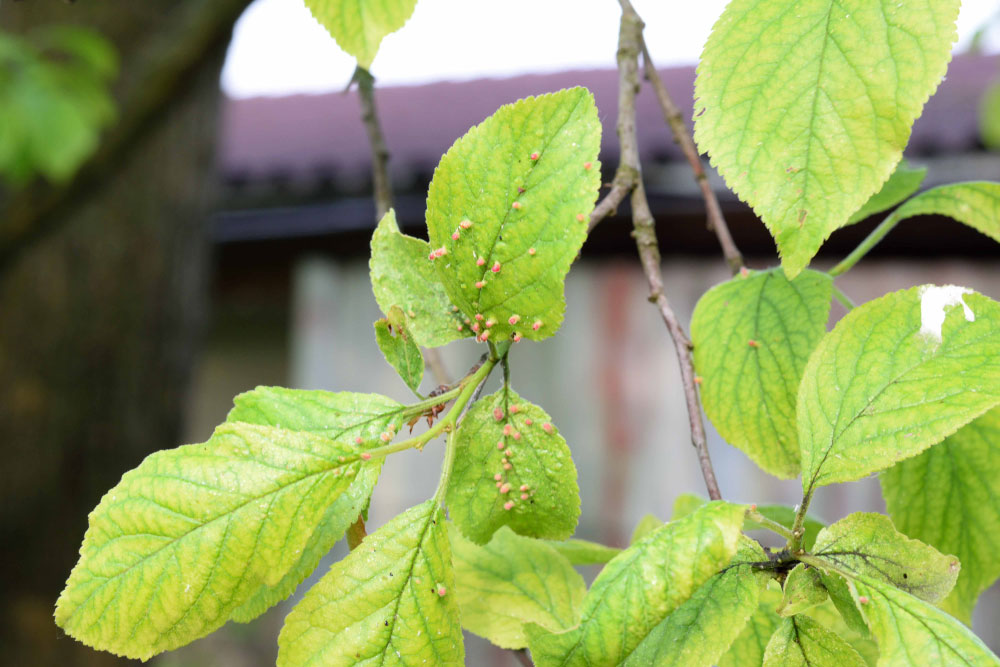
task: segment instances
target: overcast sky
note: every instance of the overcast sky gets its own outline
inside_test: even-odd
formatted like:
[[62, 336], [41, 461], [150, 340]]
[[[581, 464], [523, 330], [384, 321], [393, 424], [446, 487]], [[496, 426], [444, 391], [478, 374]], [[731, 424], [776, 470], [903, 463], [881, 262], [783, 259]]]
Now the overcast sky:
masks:
[[[419, 84], [435, 81], [508, 76], [526, 73], [613, 66], [617, 40], [618, 4], [610, 0], [420, 0], [408, 24], [384, 40], [371, 70], [381, 85]], [[222, 88], [233, 97], [342, 91], [353, 72], [355, 62], [340, 49], [304, 6], [303, 0], [256, 0], [239, 21], [222, 75]], [[695, 63], [709, 31], [726, 4], [725, 0], [632, 0], [647, 25], [645, 35], [654, 61], [661, 66]], [[960, 16], [958, 49], [964, 48], [974, 31], [998, 11], [996, 0], [964, 0]], [[987, 41], [988, 51], [1000, 51], [1000, 28], [995, 20]]]

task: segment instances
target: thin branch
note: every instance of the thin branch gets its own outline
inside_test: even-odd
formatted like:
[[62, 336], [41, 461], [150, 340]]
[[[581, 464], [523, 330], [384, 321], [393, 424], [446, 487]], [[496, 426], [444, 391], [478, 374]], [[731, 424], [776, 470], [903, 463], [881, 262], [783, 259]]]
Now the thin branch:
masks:
[[663, 291], [658, 243], [655, 230], [655, 221], [651, 212], [642, 182], [636, 128], [635, 96], [639, 88], [638, 57], [641, 50], [643, 23], [628, 0], [619, 0], [622, 7], [618, 54], [619, 85], [618, 132], [621, 151], [620, 163], [616, 177], [631, 178], [633, 186], [631, 199], [634, 233], [641, 263], [649, 288], [649, 300], [657, 306], [674, 344], [679, 363], [689, 418], [692, 443], [696, 450], [702, 473], [710, 498], [721, 499], [721, 495], [708, 452], [707, 443], [695, 381], [690, 341], [677, 319]]
[[835, 277], [847, 272], [851, 268], [880, 242], [885, 236], [889, 234], [902, 219], [893, 213], [886, 218], [861, 242], [857, 248], [828, 272], [830, 276]]
[[744, 266], [744, 260], [732, 238], [717, 198], [709, 182], [691, 133], [679, 108], [672, 99], [652, 61], [645, 43], [640, 33], [640, 42], [642, 51], [645, 77], [653, 89], [662, 111], [664, 118], [672, 133], [675, 142], [681, 149], [690, 165], [705, 202], [708, 228], [715, 232], [727, 263], [735, 276]]
[[370, 73], [359, 66], [355, 71], [353, 79], [358, 83], [359, 99], [362, 110], [361, 118], [367, 132], [372, 152], [373, 187], [376, 210], [376, 220], [381, 219], [392, 206], [392, 193], [388, 170], [388, 161], [390, 156], [381, 127], [377, 112], [374, 95], [374, 79]]

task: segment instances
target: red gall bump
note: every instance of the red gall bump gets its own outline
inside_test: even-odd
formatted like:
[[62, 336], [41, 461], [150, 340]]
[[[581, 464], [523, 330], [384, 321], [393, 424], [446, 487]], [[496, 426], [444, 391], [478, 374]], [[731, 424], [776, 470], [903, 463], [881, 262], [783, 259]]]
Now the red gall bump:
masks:
[[509, 462], [503, 464], [503, 468], [506, 470], [510, 470], [512, 467], [512, 466]]
[[457, 329], [458, 331], [462, 331], [464, 327], [463, 328], [463, 324], [459, 323], [457, 325]]
[[520, 491], [525, 492], [529, 489], [528, 485], [524, 484], [520, 486]]
[[520, 497], [522, 501], [523, 500], [528, 500], [529, 496], [530, 495], [526, 493], [522, 493]]
[[584, 163], [584, 169], [586, 170], [590, 170], [592, 167], [592, 163], [588, 161]]
[[530, 247], [532, 248], [529, 248], [528, 253], [529, 255], [533, 256], [536, 254], [536, 250], [534, 247]]
[[502, 485], [502, 482], [498, 481], [497, 482], [496, 480], [495, 485], [498, 490]]
[[576, 217], [577, 221], [582, 222], [585, 220], [585, 216], [582, 214], [577, 214]]
[[516, 325], [520, 320], [520, 316], [515, 314], [511, 316], [508, 320], [509, 324], [512, 325]]
[[504, 412], [501, 408], [497, 407], [493, 411], [493, 416], [498, 422], [504, 418]]
[[477, 281], [474, 286], [478, 289], [482, 289], [485, 285], [485, 281]]
[[700, 376], [695, 376], [694, 379], [695, 384], [699, 385], [703, 383], [703, 378]]
[[470, 328], [474, 332], [478, 333], [480, 330], [480, 326], [478, 322], [477, 323], [473, 323]]
[[512, 457], [512, 450], [508, 449], [504, 452], [504, 453], [506, 457]]
[[741, 277], [746, 277], [750, 274], [749, 273], [748, 269], [745, 267], [741, 267], [740, 269], [740, 273]]
[[491, 266], [491, 271], [494, 273], [498, 273], [501, 269], [501, 265], [499, 261], [496, 261], [492, 267]]
[[509, 412], [512, 414], [518, 414], [520, 407], [516, 404], [509, 406]]
[[538, 160], [540, 156], [541, 155], [537, 152], [533, 152], [532, 154], [531, 152], [530, 158], [533, 160]]
[[490, 328], [496, 324], [496, 321], [492, 319], [485, 321], [485, 326], [486, 328]]
[[364, 460], [370, 460], [371, 458], [371, 454], [367, 452], [360, 454], [360, 457]]
[[478, 313], [474, 316], [477, 321], [482, 321], [484, 317], [482, 314]]
[[505, 447], [505, 445], [503, 441], [498, 441], [497, 445], [497, 449], [499, 450], [503, 450]]
[[498, 473], [494, 475], [494, 480], [497, 481], [501, 481], [502, 479], [502, 474]]
[[536, 320], [532, 325], [532, 329], [536, 331], [540, 329], [543, 325], [542, 321], [538, 320]]
[[455, 231], [451, 236], [451, 238], [456, 241], [459, 240], [460, 236], [459, 232]]
[[439, 585], [437, 589], [437, 593], [440, 597], [444, 597], [447, 593], [445, 586], [441, 585]]
[[521, 436], [520, 432], [515, 431], [512, 435], [512, 437], [516, 440], [520, 440]]
[[454, 312], [458, 312], [459, 311], [459, 307], [456, 305], [452, 305], [451, 309], [453, 313]]
[[361, 443], [362, 445], [363, 439], [359, 436], [357, 436], [355, 439], [355, 443], [360, 445]]
[[760, 343], [755, 340], [751, 339], [747, 342], [749, 346], [755, 348], [759, 347]]
[[478, 258], [476, 262], [477, 266], [481, 266], [485, 265], [486, 261], [484, 258], [480, 257], [481, 258]]
[[428, 259], [432, 261], [436, 259], [436, 253], [433, 251], [429, 254]]
[[512, 501], [508, 501], [503, 505], [504, 509], [508, 511], [512, 509], [514, 506], [514, 502]]
[[750, 505], [750, 510], [752, 511], [756, 511], [757, 509], [757, 504], [755, 503]]
[[485, 330], [480, 334], [479, 339], [482, 342], [486, 341], [488, 338], [490, 334], [490, 330]]
[[512, 432], [512, 428], [510, 424], [506, 424], [503, 429], [503, 435], [506, 436], [510, 436]]
[[472, 227], [472, 222], [467, 219], [465, 219], [459, 223], [459, 227], [466, 230]]
[[869, 602], [869, 598], [863, 595], [858, 597], [858, 602], [863, 605], [868, 604]]
[[504, 464], [508, 463], [509, 462], [507, 458], [505, 457], [501, 459], [501, 463]]
[[550, 434], [553, 432], [553, 428], [551, 424], [547, 422], [546, 422], [542, 424], [542, 428], [545, 432]]
[[533, 423], [532, 419], [528, 418], [525, 419], [525, 424], [528, 426], [532, 425]]
[[522, 335], [518, 332], [515, 332], [513, 336], [513, 340], [514, 342], [518, 342], [522, 339]]
[[520, 202], [516, 201], [512, 203], [512, 208], [516, 210], [518, 210], [522, 208], [522, 204]]
[[510, 484], [508, 483], [504, 483], [500, 488], [500, 492], [501, 494], [505, 494], [509, 492], [510, 490]]
[[389, 442], [392, 438], [391, 434], [387, 432], [385, 432], [380, 435], [380, 439], [384, 442]]

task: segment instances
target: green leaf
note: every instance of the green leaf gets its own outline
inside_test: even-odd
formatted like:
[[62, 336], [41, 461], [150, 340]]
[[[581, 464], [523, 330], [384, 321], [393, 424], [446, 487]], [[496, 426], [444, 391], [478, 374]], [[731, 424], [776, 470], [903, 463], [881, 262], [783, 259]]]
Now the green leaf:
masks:
[[655, 627], [686, 600], [712, 576], [728, 564], [735, 554], [745, 511], [745, 507], [717, 501], [708, 504], [686, 517], [666, 524], [624, 551], [608, 563], [595, 580], [584, 601], [581, 622], [576, 628], [556, 635], [534, 625], [526, 625], [532, 657], [539, 667], [550, 665], [590, 665], [621, 664]]
[[846, 580], [840, 575], [834, 572], [821, 574], [821, 580], [837, 613], [846, 627], [856, 634], [862, 637], [869, 637], [870, 633], [866, 622], [857, 606]]
[[884, 582], [866, 578], [856, 578], [852, 582], [857, 600], [879, 645], [880, 656], [879, 665], [894, 665], [949, 666], [964, 665], [973, 666], [1000, 665], [1000, 660], [965, 626], [939, 609]]
[[857, 211], [848, 219], [848, 224], [853, 224], [861, 221], [871, 216], [894, 207], [917, 191], [925, 178], [927, 171], [926, 167], [911, 168], [904, 159], [897, 166], [895, 170], [879, 191], [875, 194]]
[[586, 584], [568, 560], [545, 542], [519, 536], [506, 528], [500, 528], [486, 546], [478, 546], [467, 540], [454, 530], [449, 532], [455, 572], [455, 588], [463, 627], [503, 648], [516, 649], [528, 646], [522, 624], [532, 622], [551, 631], [562, 631], [575, 626], [579, 619], [579, 610], [586, 591]]
[[341, 48], [356, 59], [362, 68], [369, 69], [378, 51], [379, 45], [385, 36], [400, 29], [408, 20], [414, 11], [416, 0], [306, 0], [306, 5], [316, 20], [325, 27]]
[[696, 84], [695, 139], [731, 188], [756, 211], [775, 238], [786, 274], [793, 278], [808, 264], [825, 239], [843, 224], [886, 182], [901, 157], [914, 121], [945, 73], [955, 35], [960, 0], [941, 0], [933, 3], [879, 2], [838, 3], [831, 0], [735, 0], [729, 3], [708, 39], [701, 58]]
[[1000, 150], [1000, 82], [994, 82], [985, 91], [979, 105], [979, 123], [980, 137], [984, 145], [991, 150]]
[[488, 334], [492, 340], [504, 340], [516, 334], [536, 341], [553, 335], [562, 324], [564, 308], [563, 282], [587, 235], [588, 222], [601, 182], [597, 157], [600, 145], [601, 126], [592, 94], [584, 88], [575, 88], [507, 104], [455, 143], [443, 157], [430, 183], [426, 215], [431, 246], [448, 253], [432, 261], [452, 301], [470, 317], [481, 315], [484, 323], [493, 322]]
[[768, 559], [758, 544], [744, 539], [733, 563], [711, 578], [695, 591], [693, 595], [651, 630], [623, 663], [631, 666], [668, 665], [699, 667], [714, 664], [736, 639], [758, 607], [760, 596], [770, 578], [769, 574], [755, 570], [747, 564]]
[[767, 647], [763, 663], [764, 667], [865, 667], [865, 661], [845, 640], [824, 628], [807, 616], [799, 615], [784, 620], [772, 637]]
[[832, 278], [809, 270], [790, 282], [780, 270], [769, 270], [736, 277], [709, 290], [698, 302], [691, 323], [695, 368], [701, 379], [701, 396], [706, 413], [724, 439], [744, 452], [765, 471], [780, 478], [793, 478], [799, 474], [799, 448], [795, 419], [795, 401], [799, 380], [810, 354], [825, 333], [831, 301]]
[[664, 522], [652, 514], [646, 514], [640, 519], [633, 532], [629, 542], [630, 545], [635, 543], [650, 533], [662, 526]]
[[783, 585], [783, 598], [776, 611], [781, 616], [786, 617], [793, 616], [821, 604], [828, 599], [828, 594], [822, 583], [820, 573], [817, 568], [810, 567], [803, 563], [799, 563], [788, 574]]
[[[791, 530], [794, 525], [796, 510], [790, 507], [779, 505], [761, 505], [756, 508], [759, 513]], [[819, 532], [825, 527], [823, 523], [807, 514], [804, 522], [803, 547], [807, 550], [811, 549]], [[766, 529], [766, 527], [758, 524], [751, 519], [747, 519], [745, 526], [746, 530]]]
[[575, 538], [567, 540], [542, 540], [542, 542], [556, 550], [559, 554], [568, 559], [572, 565], [603, 565], [619, 554], [621, 549], [616, 548], [585, 540]]
[[914, 458], [903, 461], [881, 474], [880, 479], [888, 510], [895, 524], [905, 533], [958, 557], [962, 566], [955, 588], [941, 607], [969, 624], [977, 597], [1000, 576], [1000, 458], [996, 455], [1000, 444], [1000, 409], [994, 409], [950, 436], [945, 441]]
[[798, 392], [799, 441], [802, 445], [803, 488], [809, 495], [816, 486], [858, 479], [912, 456], [937, 443], [1000, 402], [1000, 304], [970, 290], [951, 286], [922, 286], [885, 295], [851, 310], [821, 342], [809, 360]]
[[463, 534], [477, 544], [486, 544], [497, 529], [505, 525], [522, 535], [541, 538], [562, 539], [570, 537], [575, 530], [580, 512], [580, 501], [576, 470], [567, 444], [541, 408], [525, 401], [505, 384], [499, 391], [473, 404], [459, 425], [455, 462], [446, 497], [451, 517]]
[[1000, 242], [1000, 183], [980, 181], [959, 183], [941, 186], [923, 192], [909, 200], [893, 213], [894, 217], [900, 220], [919, 215], [940, 215], [950, 217], [977, 230], [996, 241]]
[[388, 313], [397, 305], [407, 317], [406, 326], [418, 343], [426, 347], [438, 347], [472, 334], [454, 308], [434, 268], [428, 260], [431, 249], [427, 242], [403, 234], [399, 231], [394, 211], [390, 210], [381, 220], [372, 237], [371, 246], [370, 277], [375, 298], [383, 313]]
[[234, 611], [263, 592], [263, 587], [282, 587], [287, 573], [301, 569], [302, 555], [317, 530], [337, 532], [356, 519], [364, 501], [340, 508], [345, 514], [332, 517], [327, 509], [353, 486], [354, 501], [369, 495], [376, 475], [360, 473], [376, 466], [358, 461], [355, 449], [321, 437], [250, 424], [222, 424], [207, 443], [158, 452], [150, 456], [109, 491], [91, 515], [80, 557], [56, 606], [56, 622], [72, 636], [94, 648], [141, 659], [181, 646], [222, 626]]
[[951, 591], [958, 576], [961, 563], [953, 556], [945, 555], [928, 545], [897, 532], [890, 519], [884, 515], [873, 513], [855, 513], [844, 518], [821, 531], [814, 547], [814, 555], [844, 575], [852, 577], [863, 576], [889, 583], [915, 596], [933, 603], [940, 601]]
[[681, 493], [675, 500], [672, 509], [671, 520], [676, 520], [686, 516], [705, 504], [710, 501], [695, 494], [687, 493]]
[[284, 666], [313, 664], [334, 665], [372, 664], [409, 665], [462, 665], [464, 652], [449, 544], [443, 513], [433, 500], [407, 510], [364, 539], [360, 546], [339, 562], [309, 591], [288, 616], [278, 639], [279, 651], [277, 665]]
[[262, 386], [234, 397], [234, 407], [227, 417], [227, 422], [241, 422], [274, 426], [288, 430], [309, 432], [332, 439], [348, 441], [359, 445], [373, 443], [382, 444], [381, 435], [389, 431], [397, 433], [401, 428], [405, 406], [383, 395], [315, 390], [301, 390]]
[[424, 360], [419, 348], [406, 330], [405, 317], [398, 306], [392, 306], [389, 319], [380, 319], [374, 323], [376, 341], [385, 358], [393, 367], [411, 390], [416, 393], [423, 377], [424, 367]]
[[726, 653], [719, 660], [718, 667], [748, 667], [762, 664], [765, 650], [770, 639], [782, 620], [773, 610], [782, 596], [779, 592], [769, 587], [762, 592], [758, 608], [747, 622], [742, 631], [733, 642]]

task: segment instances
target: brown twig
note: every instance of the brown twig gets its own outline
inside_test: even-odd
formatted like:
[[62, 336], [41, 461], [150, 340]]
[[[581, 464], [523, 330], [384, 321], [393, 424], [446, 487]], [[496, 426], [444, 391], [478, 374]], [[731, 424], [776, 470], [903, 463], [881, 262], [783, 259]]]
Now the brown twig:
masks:
[[735, 276], [744, 266], [744, 260], [732, 238], [717, 198], [710, 185], [699, 154], [690, 131], [679, 108], [674, 102], [653, 64], [644, 41], [640, 34], [640, 42], [643, 58], [645, 77], [653, 89], [662, 111], [664, 118], [672, 133], [675, 142], [681, 149], [690, 165], [705, 202], [708, 228], [715, 232], [727, 263]]
[[617, 58], [619, 74], [618, 129], [621, 156], [615, 179], [631, 179], [631, 201], [634, 232], [641, 264], [649, 286], [649, 300], [656, 305], [673, 340], [679, 363], [689, 418], [691, 436], [710, 498], [721, 499], [721, 495], [708, 452], [707, 443], [695, 381], [690, 342], [664, 294], [661, 274], [660, 255], [653, 216], [651, 212], [642, 182], [636, 128], [635, 96], [639, 88], [638, 57], [641, 50], [643, 22], [627, 0], [619, 0], [622, 10]]
[[367, 132], [372, 152], [373, 191], [376, 210], [376, 220], [381, 219], [392, 206], [392, 192], [388, 169], [388, 161], [390, 156], [381, 127], [377, 112], [374, 96], [374, 77], [366, 70], [358, 66], [352, 79], [357, 82], [362, 113], [361, 118]]

